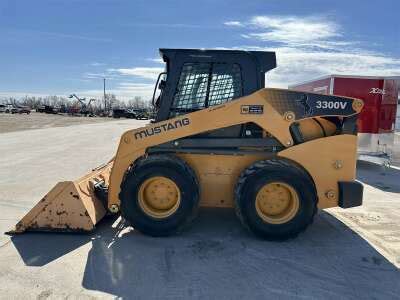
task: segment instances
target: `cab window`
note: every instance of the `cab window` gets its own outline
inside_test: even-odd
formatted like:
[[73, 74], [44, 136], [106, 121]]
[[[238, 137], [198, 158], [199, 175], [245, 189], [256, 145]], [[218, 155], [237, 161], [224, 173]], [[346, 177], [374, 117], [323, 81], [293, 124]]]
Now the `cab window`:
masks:
[[178, 84], [173, 99], [172, 112], [174, 115], [201, 109], [211, 106], [218, 105], [239, 97], [243, 95], [241, 72], [239, 64], [219, 63], [185, 63], [182, 68]]

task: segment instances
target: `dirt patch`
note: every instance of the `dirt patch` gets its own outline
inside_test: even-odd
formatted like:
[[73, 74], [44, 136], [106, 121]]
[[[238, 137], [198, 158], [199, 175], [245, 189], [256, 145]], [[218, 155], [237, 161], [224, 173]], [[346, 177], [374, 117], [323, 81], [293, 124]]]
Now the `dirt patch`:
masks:
[[74, 125], [105, 122], [109, 121], [116, 120], [112, 118], [92, 117], [69, 116], [65, 115], [56, 115], [41, 113], [32, 112], [28, 115], [24, 114], [14, 114], [0, 113], [0, 133], [12, 132], [26, 130], [27, 130], [56, 127], [65, 127]]

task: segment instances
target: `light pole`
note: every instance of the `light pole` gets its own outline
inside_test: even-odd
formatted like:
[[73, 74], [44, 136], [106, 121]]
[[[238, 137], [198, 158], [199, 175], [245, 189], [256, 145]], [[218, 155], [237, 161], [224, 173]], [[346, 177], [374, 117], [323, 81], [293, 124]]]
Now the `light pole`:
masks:
[[103, 78], [103, 90], [104, 106], [104, 113], [105, 115], [107, 110], [106, 99], [106, 90], [105, 92], [106, 86], [106, 80], [107, 79]]

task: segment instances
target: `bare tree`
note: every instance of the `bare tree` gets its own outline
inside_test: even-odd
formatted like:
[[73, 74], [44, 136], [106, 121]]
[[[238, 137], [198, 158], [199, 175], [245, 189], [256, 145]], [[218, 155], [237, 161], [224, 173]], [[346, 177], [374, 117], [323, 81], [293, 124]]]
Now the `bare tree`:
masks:
[[[0, 99], [0, 103], [27, 106], [33, 109], [36, 109], [41, 106], [48, 105], [55, 107], [61, 108], [61, 111], [68, 112], [78, 112], [80, 107], [78, 102], [65, 97], [53, 95], [45, 96], [29, 96], [28, 95], [19, 98], [2, 96]], [[152, 110], [151, 104], [149, 100], [145, 100], [140, 96], [135, 96], [127, 101], [121, 101], [115, 94], [106, 94], [106, 105], [107, 109], [106, 114], [114, 108], [126, 108], [141, 109]], [[97, 99], [92, 101], [90, 111], [99, 115], [104, 114], [104, 103], [103, 99]]]
[[129, 108], [138, 109], [151, 110], [151, 104], [149, 100], [145, 100], [141, 97], [140, 96], [136, 96], [132, 99], [128, 100], [127, 105]]

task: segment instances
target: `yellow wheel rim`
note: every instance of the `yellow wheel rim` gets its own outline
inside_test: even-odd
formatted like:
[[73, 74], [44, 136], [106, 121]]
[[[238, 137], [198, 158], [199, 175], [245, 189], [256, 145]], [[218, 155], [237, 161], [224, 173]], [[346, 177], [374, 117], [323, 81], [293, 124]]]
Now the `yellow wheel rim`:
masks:
[[141, 185], [139, 191], [139, 199], [138, 203], [142, 210], [148, 215], [154, 218], [165, 218], [175, 213], [178, 208], [180, 204], [181, 198], [180, 191], [178, 187], [175, 182], [168, 178], [161, 176], [155, 176], [157, 177], [152, 177], [144, 181]]
[[295, 216], [299, 209], [299, 198], [297, 193], [293, 187], [283, 182], [271, 182], [262, 187], [257, 194], [256, 199], [256, 209], [257, 213], [265, 222], [273, 224], [282, 224], [288, 222]]

